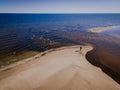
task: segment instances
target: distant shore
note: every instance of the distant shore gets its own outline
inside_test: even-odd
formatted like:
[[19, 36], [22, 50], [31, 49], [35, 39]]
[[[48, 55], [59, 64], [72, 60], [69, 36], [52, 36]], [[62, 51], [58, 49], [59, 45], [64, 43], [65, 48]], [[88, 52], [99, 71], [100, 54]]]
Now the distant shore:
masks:
[[119, 28], [120, 26], [107, 26], [105, 27], [100, 27], [90, 28], [89, 31], [95, 33], [100, 33], [104, 31], [111, 30], [117, 28]]

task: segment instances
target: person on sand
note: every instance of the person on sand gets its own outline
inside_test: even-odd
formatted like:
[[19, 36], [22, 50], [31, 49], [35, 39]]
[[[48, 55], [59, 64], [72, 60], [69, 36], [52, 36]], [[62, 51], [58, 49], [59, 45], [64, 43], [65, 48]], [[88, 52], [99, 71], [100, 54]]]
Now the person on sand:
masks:
[[82, 48], [80, 45], [80, 50], [81, 52]]

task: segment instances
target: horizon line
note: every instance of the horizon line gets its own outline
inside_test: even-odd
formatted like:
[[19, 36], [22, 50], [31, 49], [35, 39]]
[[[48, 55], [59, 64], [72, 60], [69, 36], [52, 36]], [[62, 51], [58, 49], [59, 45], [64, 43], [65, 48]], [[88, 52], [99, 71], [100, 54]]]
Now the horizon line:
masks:
[[88, 12], [82, 13], [45, 13], [33, 12], [25, 12], [27, 13], [23, 12], [7, 12], [3, 13], [5, 12], [0, 12], [0, 14], [120, 14], [120, 12], [116, 13], [118, 12], [113, 13], [115, 12], [110, 12], [112, 13], [108, 12], [110, 13], [105, 12], [107, 13], [103, 12], [104, 13], [100, 12], [94, 13], [95, 12], [91, 13], [93, 12], [89, 13], [90, 12], [86, 13]]

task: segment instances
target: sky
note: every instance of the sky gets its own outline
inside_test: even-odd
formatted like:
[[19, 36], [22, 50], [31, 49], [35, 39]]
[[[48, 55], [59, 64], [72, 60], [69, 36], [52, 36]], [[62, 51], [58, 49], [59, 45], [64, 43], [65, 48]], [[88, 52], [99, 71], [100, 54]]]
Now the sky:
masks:
[[120, 13], [120, 0], [0, 0], [0, 13]]

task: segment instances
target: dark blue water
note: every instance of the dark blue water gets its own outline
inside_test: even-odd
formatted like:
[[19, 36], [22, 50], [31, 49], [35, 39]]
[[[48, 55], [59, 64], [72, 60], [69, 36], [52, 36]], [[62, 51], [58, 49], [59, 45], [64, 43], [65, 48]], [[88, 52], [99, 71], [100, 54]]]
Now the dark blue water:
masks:
[[30, 25], [35, 24], [47, 25], [48, 23], [48, 25], [59, 24], [67, 24], [65, 25], [69, 24], [67, 25], [74, 24], [89, 25], [95, 26], [93, 25], [116, 25], [120, 24], [120, 14], [0, 14], [0, 26], [4, 26], [17, 25], [21, 25], [19, 24], [23, 25], [30, 24]]

